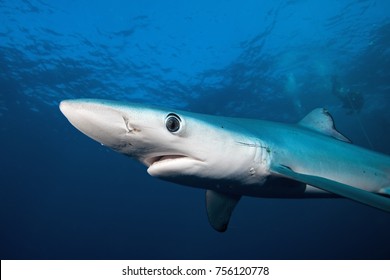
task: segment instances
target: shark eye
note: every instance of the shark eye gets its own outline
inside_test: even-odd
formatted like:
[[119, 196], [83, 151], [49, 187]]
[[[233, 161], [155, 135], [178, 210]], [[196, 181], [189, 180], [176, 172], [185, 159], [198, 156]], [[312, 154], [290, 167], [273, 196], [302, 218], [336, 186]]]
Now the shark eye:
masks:
[[165, 121], [166, 127], [169, 132], [173, 133], [178, 132], [181, 126], [181, 120], [179, 116], [171, 113], [171, 114], [168, 115]]

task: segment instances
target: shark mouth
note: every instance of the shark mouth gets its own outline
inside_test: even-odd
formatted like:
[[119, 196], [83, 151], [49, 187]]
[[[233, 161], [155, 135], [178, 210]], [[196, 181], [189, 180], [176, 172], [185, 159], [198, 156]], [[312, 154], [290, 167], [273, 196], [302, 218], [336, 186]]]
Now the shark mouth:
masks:
[[195, 169], [198, 168], [204, 164], [202, 161], [188, 156], [182, 155], [163, 155], [147, 158], [144, 162], [148, 167], [148, 173], [153, 176], [166, 177], [180, 176]]
[[190, 158], [189, 157], [182, 155], [163, 155], [161, 156], [157, 156], [149, 158], [146, 159], [145, 162], [149, 167], [153, 165], [165, 163], [169, 163], [167, 162], [172, 161], [188, 158]]

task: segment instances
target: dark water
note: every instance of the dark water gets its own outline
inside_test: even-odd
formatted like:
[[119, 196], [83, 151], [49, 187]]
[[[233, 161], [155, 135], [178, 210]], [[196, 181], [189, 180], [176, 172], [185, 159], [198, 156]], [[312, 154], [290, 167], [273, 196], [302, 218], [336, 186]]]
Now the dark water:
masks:
[[204, 191], [166, 183], [150, 177], [142, 166], [97, 144], [74, 129], [59, 112], [58, 103], [63, 99], [84, 97], [105, 98], [168, 106], [205, 113], [266, 119], [285, 122], [296, 122], [314, 107], [326, 107], [332, 112], [338, 128], [356, 144], [390, 155], [390, 70], [390, 1], [166, 1], [74, 1], [0, 1], [0, 175], [0, 259], [291, 259], [390, 259], [390, 215], [347, 200], [282, 200], [243, 198], [234, 213], [229, 230], [223, 234], [213, 231], [208, 224], [205, 210]]

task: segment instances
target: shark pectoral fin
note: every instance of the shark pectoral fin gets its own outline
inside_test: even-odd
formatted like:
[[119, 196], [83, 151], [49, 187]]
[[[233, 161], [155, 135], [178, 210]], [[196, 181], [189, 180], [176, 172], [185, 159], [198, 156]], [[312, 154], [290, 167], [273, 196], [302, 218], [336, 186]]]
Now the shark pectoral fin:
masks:
[[384, 187], [386, 188], [382, 188], [379, 192], [381, 194], [388, 196], [390, 196], [390, 187]]
[[226, 231], [231, 215], [234, 209], [241, 197], [242, 196], [223, 193], [211, 190], [206, 190], [206, 203], [208, 218], [211, 225], [214, 229], [220, 232]]
[[309, 184], [323, 190], [345, 197], [350, 199], [385, 211], [390, 213], [390, 199], [377, 194], [373, 193], [360, 189], [347, 185], [321, 177], [302, 174], [294, 172], [291, 168], [283, 165], [279, 165], [271, 167], [273, 172], [282, 176]]

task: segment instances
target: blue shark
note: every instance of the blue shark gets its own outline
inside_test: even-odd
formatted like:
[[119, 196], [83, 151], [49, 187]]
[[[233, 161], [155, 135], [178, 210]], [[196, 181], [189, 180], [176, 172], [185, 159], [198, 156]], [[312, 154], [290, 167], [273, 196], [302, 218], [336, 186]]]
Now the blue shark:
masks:
[[327, 110], [320, 108], [313, 110], [297, 124], [285, 124], [260, 120], [215, 116], [131, 103], [92, 99], [63, 100], [60, 104], [60, 109], [72, 125], [91, 138], [115, 151], [134, 158], [147, 167], [147, 171], [151, 176], [182, 185], [206, 189], [206, 205], [209, 222], [214, 229], [221, 232], [226, 231], [233, 211], [242, 196], [248, 196], [268, 198], [293, 198], [344, 197], [385, 211], [390, 212], [390, 165], [390, 157], [352, 144], [348, 139], [336, 130], [333, 119]]

